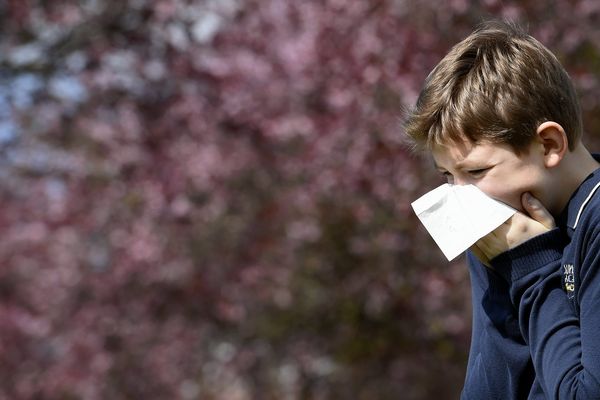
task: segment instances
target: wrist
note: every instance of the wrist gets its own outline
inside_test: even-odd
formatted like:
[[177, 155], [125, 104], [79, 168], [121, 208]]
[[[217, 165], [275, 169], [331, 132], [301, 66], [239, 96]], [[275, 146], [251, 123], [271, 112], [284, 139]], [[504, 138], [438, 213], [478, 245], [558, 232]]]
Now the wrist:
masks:
[[490, 260], [491, 266], [502, 276], [509, 282], [515, 281], [539, 268], [557, 260], [562, 257], [562, 253], [565, 243], [565, 239], [560, 229], [555, 228], [547, 232], [532, 238], [522, 243], [517, 246], [502, 253]]

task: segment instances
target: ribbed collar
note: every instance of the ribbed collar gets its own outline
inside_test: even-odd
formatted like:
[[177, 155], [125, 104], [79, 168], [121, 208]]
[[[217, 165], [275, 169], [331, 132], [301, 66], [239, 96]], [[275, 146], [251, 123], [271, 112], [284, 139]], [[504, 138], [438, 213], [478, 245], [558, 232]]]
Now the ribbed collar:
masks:
[[[597, 169], [588, 176], [576, 190], [572, 195], [567, 205], [556, 220], [557, 226], [564, 229], [566, 227], [573, 229], [575, 229], [580, 217], [589, 201], [597, 190], [600, 194], [600, 168]], [[592, 154], [596, 161], [600, 162], [600, 154]]]

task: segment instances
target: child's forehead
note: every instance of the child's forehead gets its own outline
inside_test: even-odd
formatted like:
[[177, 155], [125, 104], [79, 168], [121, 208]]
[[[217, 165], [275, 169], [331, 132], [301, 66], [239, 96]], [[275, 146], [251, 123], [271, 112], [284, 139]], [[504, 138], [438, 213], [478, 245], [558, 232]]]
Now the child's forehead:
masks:
[[449, 163], [460, 165], [472, 162], [482, 162], [509, 152], [513, 153], [512, 149], [508, 146], [499, 143], [495, 143], [487, 141], [475, 142], [465, 139], [461, 140], [454, 140], [432, 145], [431, 152], [435, 164], [438, 165]]
[[476, 151], [482, 147], [482, 143], [476, 143], [465, 138], [459, 138], [436, 143], [432, 144], [431, 149], [431, 153], [435, 155], [437, 154], [452, 155], [456, 157], [467, 157], [471, 152]]

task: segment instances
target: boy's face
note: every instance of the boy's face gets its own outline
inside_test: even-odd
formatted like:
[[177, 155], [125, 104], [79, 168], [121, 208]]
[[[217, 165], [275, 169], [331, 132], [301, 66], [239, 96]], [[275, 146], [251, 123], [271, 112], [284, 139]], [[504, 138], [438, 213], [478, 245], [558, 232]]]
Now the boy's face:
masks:
[[509, 145], [485, 142], [474, 144], [468, 141], [462, 142], [450, 142], [444, 145], [436, 145], [431, 149], [436, 168], [446, 177], [449, 183], [461, 185], [472, 184], [476, 186], [491, 197], [503, 202], [520, 211], [524, 211], [521, 202], [522, 193], [529, 192], [542, 201], [546, 197], [543, 189], [549, 187], [543, 183], [548, 182], [548, 176], [544, 162], [543, 155], [536, 146], [532, 146], [518, 155]]

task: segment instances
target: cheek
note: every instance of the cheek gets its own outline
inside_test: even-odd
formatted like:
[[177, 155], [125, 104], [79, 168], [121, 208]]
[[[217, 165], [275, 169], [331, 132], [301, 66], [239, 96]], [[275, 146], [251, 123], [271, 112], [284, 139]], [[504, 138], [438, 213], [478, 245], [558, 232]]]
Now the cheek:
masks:
[[520, 211], [524, 211], [521, 202], [521, 197], [524, 192], [523, 188], [514, 187], [509, 185], [503, 184], [496, 185], [492, 184], [486, 184], [482, 183], [482, 184], [477, 185], [481, 190], [489, 196], [510, 206]]
[[540, 187], [541, 178], [540, 172], [534, 168], [527, 168], [527, 166], [520, 164], [515, 165], [511, 165], [501, 169], [495, 170], [493, 174], [489, 174], [483, 179], [476, 184], [479, 188], [491, 197], [496, 199], [522, 212], [525, 211], [521, 202], [521, 196], [526, 192], [530, 192], [536, 195], [536, 188]]

